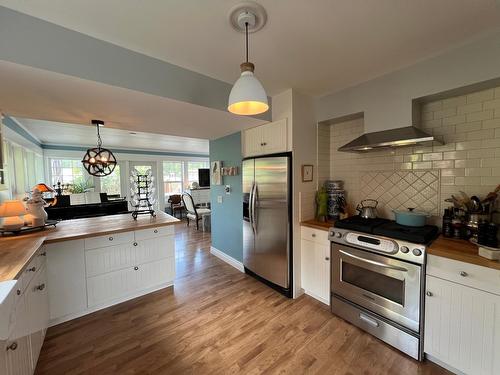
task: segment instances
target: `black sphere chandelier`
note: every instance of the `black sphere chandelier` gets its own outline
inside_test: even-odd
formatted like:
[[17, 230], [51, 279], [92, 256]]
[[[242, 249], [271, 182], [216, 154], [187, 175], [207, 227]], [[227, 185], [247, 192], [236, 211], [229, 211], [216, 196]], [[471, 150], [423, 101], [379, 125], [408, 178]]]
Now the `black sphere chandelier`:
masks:
[[117, 162], [115, 157], [112, 152], [108, 149], [102, 147], [102, 140], [101, 140], [99, 128], [104, 125], [104, 122], [100, 120], [92, 120], [92, 124], [96, 126], [97, 134], [97, 147], [88, 149], [85, 154], [82, 161], [84, 167], [90, 175], [98, 177], [103, 177], [111, 174], [114, 170], [116, 166]]

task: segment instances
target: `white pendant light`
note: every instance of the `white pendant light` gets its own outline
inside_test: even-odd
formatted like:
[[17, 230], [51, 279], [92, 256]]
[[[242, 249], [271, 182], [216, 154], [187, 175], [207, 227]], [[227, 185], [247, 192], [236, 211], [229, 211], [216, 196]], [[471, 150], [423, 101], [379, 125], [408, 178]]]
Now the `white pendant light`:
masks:
[[[246, 61], [240, 65], [241, 71], [241, 76], [234, 84], [229, 96], [228, 105], [228, 111], [235, 114], [242, 115], [256, 115], [266, 112], [269, 108], [266, 92], [259, 80], [255, 77], [254, 73], [255, 65], [248, 61], [248, 37], [249, 27], [255, 29], [257, 24], [255, 14], [247, 10], [243, 10], [238, 16], [237, 21], [232, 24], [237, 27], [245, 32], [246, 50]], [[259, 24], [260, 29], [264, 24]]]

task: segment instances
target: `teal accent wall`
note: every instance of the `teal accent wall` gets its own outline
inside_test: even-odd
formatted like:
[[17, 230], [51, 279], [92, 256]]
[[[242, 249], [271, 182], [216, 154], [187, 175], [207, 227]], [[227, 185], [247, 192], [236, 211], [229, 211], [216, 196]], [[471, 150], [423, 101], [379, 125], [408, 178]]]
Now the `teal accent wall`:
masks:
[[[223, 185], [211, 185], [211, 204], [212, 212], [211, 216], [212, 240], [212, 246], [239, 261], [243, 261], [243, 234], [242, 223], [243, 217], [242, 208], [243, 200], [241, 166], [242, 162], [241, 143], [241, 131], [215, 140], [210, 140], [209, 147], [210, 161], [222, 161], [224, 166], [239, 166], [239, 175], [235, 176], [223, 176]], [[227, 195], [224, 190], [225, 185], [231, 185], [231, 194]], [[223, 203], [217, 203], [217, 196], [223, 196]]]

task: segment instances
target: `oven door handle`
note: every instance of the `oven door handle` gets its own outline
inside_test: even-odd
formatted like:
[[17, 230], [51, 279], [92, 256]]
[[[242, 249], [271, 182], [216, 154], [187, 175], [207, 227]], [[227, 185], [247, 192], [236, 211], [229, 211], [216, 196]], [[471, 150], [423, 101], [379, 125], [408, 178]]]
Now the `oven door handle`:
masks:
[[368, 259], [363, 258], [350, 253], [343, 250], [339, 250], [340, 254], [341, 252], [342, 254], [360, 261], [385, 268], [402, 272], [407, 272], [409, 271], [405, 268], [391, 265], [389, 265], [375, 261]]

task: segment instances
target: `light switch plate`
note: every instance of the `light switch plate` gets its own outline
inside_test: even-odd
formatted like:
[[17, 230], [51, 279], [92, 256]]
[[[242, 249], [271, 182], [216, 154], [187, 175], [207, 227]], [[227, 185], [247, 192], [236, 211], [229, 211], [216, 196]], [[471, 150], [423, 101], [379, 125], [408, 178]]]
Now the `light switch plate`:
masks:
[[223, 197], [221, 196], [217, 196], [217, 203], [222, 203], [223, 201]]

